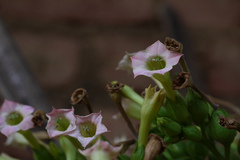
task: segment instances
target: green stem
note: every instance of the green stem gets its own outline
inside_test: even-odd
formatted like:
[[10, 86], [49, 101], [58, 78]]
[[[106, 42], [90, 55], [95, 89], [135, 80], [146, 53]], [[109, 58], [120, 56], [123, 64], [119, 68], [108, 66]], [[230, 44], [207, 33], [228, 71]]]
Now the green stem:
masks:
[[143, 100], [143, 98], [130, 87], [126, 85], [125, 84], [121, 91], [122, 96], [127, 98], [135, 102], [141, 106], [142, 106]]
[[191, 74], [188, 66], [185, 60], [184, 56], [182, 56], [179, 61], [180, 66], [183, 72], [189, 72], [187, 73]]
[[[176, 100], [176, 94], [175, 90], [172, 89], [172, 82], [170, 77], [170, 73], [168, 72], [163, 75], [159, 74], [154, 74], [152, 78], [153, 78], [153, 80], [157, 83], [160, 88], [162, 88], [162, 86], [165, 90], [167, 95], [171, 100], [175, 102]], [[159, 83], [160, 81], [160, 85]]]
[[26, 138], [33, 148], [38, 149], [40, 149], [40, 145], [41, 146], [37, 139], [35, 138], [30, 130], [26, 130], [26, 131], [21, 130], [17, 132], [21, 133], [25, 138]]
[[142, 146], [143, 144], [145, 147], [148, 141], [149, 127], [150, 129], [151, 124], [150, 119], [146, 116], [143, 118], [141, 118], [140, 129], [139, 128], [138, 143], [138, 147]]
[[127, 124], [127, 125], [132, 133], [137, 140], [138, 135], [137, 134], [137, 133], [134, 128], [133, 125], [130, 120], [123, 108], [121, 102], [116, 102], [116, 104], [118, 108], [119, 111]]
[[231, 144], [229, 143], [225, 144], [224, 144], [225, 158], [225, 160], [229, 160], [230, 158], [230, 148]]

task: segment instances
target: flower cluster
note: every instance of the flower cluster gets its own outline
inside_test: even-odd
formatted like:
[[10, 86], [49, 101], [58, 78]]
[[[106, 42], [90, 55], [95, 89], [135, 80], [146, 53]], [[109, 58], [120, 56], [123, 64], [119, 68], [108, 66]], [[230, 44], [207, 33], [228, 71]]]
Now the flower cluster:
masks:
[[[240, 139], [236, 138], [237, 131], [240, 131], [240, 123], [230, 117], [230, 115], [223, 109], [219, 109], [217, 105], [204, 94], [193, 82], [190, 71], [187, 65], [182, 52], [183, 47], [181, 43], [171, 38], [166, 38], [165, 43], [157, 41], [145, 50], [133, 53], [127, 53], [119, 63], [118, 69], [126, 70], [134, 74], [134, 78], [140, 75], [146, 76], [150, 78], [156, 83], [156, 87], [148, 86], [141, 95], [132, 89], [130, 86], [114, 81], [107, 84], [106, 89], [112, 99], [120, 112], [118, 117], [122, 117], [125, 121], [134, 138], [123, 140], [117, 143], [112, 143], [103, 133], [110, 132], [102, 122], [102, 117], [101, 112], [94, 113], [90, 104], [88, 95], [86, 90], [82, 88], [76, 89], [72, 94], [70, 103], [73, 105], [70, 109], [57, 109], [53, 107], [51, 112], [46, 114], [42, 111], [34, 111], [33, 107], [6, 100], [5, 100], [0, 109], [0, 129], [1, 133], [8, 137], [7, 143], [12, 144], [16, 143], [32, 147], [35, 160], [49, 159], [54, 160], [117, 160], [161, 160], [184, 159], [204, 159], [217, 160], [240, 159]], [[74, 114], [74, 106], [80, 104], [85, 105], [89, 111], [88, 115], [82, 116]], [[173, 81], [170, 71], [178, 63], [182, 70]], [[41, 137], [35, 132], [30, 131], [31, 128], [41, 126], [46, 125], [45, 130], [41, 132]], [[184, 88], [188, 88], [186, 96], [183, 96], [178, 90]], [[139, 124], [135, 126], [129, 117], [135, 119]], [[10, 159], [8, 155], [0, 155], [0, 159], [8, 157]], [[49, 144], [41, 141], [41, 139], [48, 139]], [[54, 138], [54, 142], [49, 140]], [[224, 149], [223, 153], [219, 152]]]
[[[115, 147], [110, 144], [99, 139], [98, 136], [108, 131], [106, 127], [102, 122], [102, 117], [101, 112], [97, 113], [92, 113], [88, 115], [84, 116], [74, 115], [74, 108], [68, 109], [56, 109], [53, 107], [52, 113], [47, 113], [46, 115], [48, 119], [47, 123], [46, 128], [49, 138], [53, 138], [59, 136], [68, 136], [74, 138], [75, 141], [80, 142], [79, 153], [82, 153], [88, 157], [94, 156], [94, 152], [101, 151], [105, 154], [105, 157], [116, 157], [118, 152], [120, 151], [121, 147]], [[29, 135], [30, 132], [25, 131], [34, 127], [33, 120], [33, 116], [34, 108], [30, 106], [7, 100], [5, 100], [0, 110], [0, 131], [8, 137], [7, 144], [13, 143], [13, 141], [24, 144], [25, 145], [32, 144], [32, 147], [36, 149], [42, 149], [38, 143], [34, 138], [34, 136]], [[83, 149], [95, 139], [98, 139], [97, 143], [93, 146], [85, 150]], [[102, 144], [103, 148], [98, 146]], [[17, 137], [17, 140], [13, 139]], [[26, 141], [29, 140], [29, 143]], [[20, 135], [23, 134], [23, 136]]]

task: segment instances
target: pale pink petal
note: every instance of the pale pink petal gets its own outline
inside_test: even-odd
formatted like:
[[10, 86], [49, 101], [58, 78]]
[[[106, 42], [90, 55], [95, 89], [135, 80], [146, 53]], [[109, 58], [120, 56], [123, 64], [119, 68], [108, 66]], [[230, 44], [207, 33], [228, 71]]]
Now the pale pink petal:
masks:
[[14, 111], [16, 107], [18, 104], [18, 103], [10, 101], [5, 99], [2, 105], [0, 112], [7, 112]]
[[2, 128], [1, 132], [6, 136], [8, 137], [11, 133], [17, 132], [17, 131], [21, 129], [17, 128], [19, 127], [13, 126], [7, 125], [9, 126], [4, 126], [6, 127]]
[[169, 54], [166, 56], [166, 59], [168, 60], [166, 60], [168, 64], [175, 65], [179, 62], [179, 59], [182, 58], [180, 57], [184, 55], [182, 54], [173, 52]]
[[34, 109], [33, 107], [26, 105], [19, 105], [19, 109], [16, 108], [16, 110], [17, 110], [24, 116], [26, 116], [33, 113]]
[[21, 128], [21, 130], [27, 130], [34, 127], [32, 120], [32, 117], [34, 116], [30, 115], [26, 117], [25, 117], [21, 123], [19, 124], [19, 128]]
[[0, 129], [1, 127], [1, 126], [5, 124], [5, 118], [1, 116], [0, 117]]
[[130, 56], [131, 60], [133, 56], [135, 60], [139, 60], [142, 61], [146, 59], [147, 57], [148, 59], [148, 57], [147, 53], [149, 52], [144, 51], [140, 51], [138, 52], [134, 55], [131, 57]]
[[147, 55], [150, 56], [154, 56], [158, 55], [161, 56], [162, 54], [160, 53], [163, 53], [166, 49], [165, 45], [163, 44], [158, 40], [159, 41], [157, 41], [146, 49]]
[[108, 142], [100, 140], [99, 138], [98, 141], [91, 147], [84, 150], [79, 150], [81, 149], [77, 150], [83, 155], [88, 158], [90, 158], [93, 153], [96, 152], [101, 151], [106, 153], [107, 156], [108, 154], [109, 159], [115, 159], [121, 150], [122, 146], [115, 147], [108, 143]]

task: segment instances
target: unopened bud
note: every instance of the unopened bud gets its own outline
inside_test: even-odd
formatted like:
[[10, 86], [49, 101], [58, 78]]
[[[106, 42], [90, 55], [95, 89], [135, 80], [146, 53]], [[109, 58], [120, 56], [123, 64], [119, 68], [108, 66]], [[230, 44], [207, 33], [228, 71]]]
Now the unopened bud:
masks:
[[173, 144], [178, 142], [181, 138], [181, 136], [179, 135], [175, 136], [165, 136], [164, 138], [164, 142], [168, 145], [169, 144]]
[[187, 93], [186, 99], [188, 106], [188, 110], [190, 114], [190, 116], [194, 123], [198, 124], [203, 122], [208, 116], [209, 110], [208, 103], [197, 93], [190, 88], [188, 90], [188, 95]]
[[183, 136], [187, 139], [195, 141], [199, 141], [202, 137], [202, 135], [199, 127], [198, 129], [196, 126], [189, 125], [191, 126], [186, 126], [182, 127]]
[[159, 131], [160, 131], [164, 134], [168, 136], [175, 136], [181, 133], [181, 125], [173, 120], [169, 118], [165, 117], [159, 117], [161, 118], [157, 118], [157, 124]]
[[188, 114], [187, 105], [185, 101], [179, 92], [175, 92], [177, 93], [176, 96], [176, 100], [174, 101], [173, 102], [170, 98], [166, 97], [165, 103], [165, 107], [167, 112], [169, 116], [169, 117], [178, 122], [183, 122], [187, 121], [189, 115]]
[[150, 134], [150, 139], [147, 144], [145, 148], [145, 151], [144, 160], [151, 160], [155, 157], [157, 156], [155, 155], [159, 155], [165, 150], [166, 146], [165, 142], [163, 140], [160, 136], [154, 134]]
[[187, 141], [186, 145], [186, 149], [187, 153], [191, 156], [195, 156], [196, 155], [206, 158], [206, 155], [207, 157], [209, 150], [208, 152], [208, 148], [204, 145], [202, 143], [189, 140], [190, 141]]

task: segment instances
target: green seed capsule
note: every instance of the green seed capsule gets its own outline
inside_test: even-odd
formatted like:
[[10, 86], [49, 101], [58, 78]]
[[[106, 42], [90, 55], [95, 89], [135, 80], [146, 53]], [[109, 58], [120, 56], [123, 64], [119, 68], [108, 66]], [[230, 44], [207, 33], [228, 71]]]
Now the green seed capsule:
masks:
[[189, 115], [188, 114], [187, 105], [185, 101], [179, 92], [175, 92], [177, 93], [176, 95], [176, 99], [177, 100], [173, 101], [169, 98], [166, 95], [165, 103], [165, 107], [167, 112], [169, 116], [169, 117], [178, 122], [185, 122], [188, 118]]
[[186, 142], [184, 141], [180, 141], [180, 142], [173, 144], [167, 146], [166, 151], [167, 151], [171, 154], [174, 159], [178, 159], [180, 157], [184, 157], [188, 155], [186, 149]]
[[177, 136], [165, 136], [164, 138], [164, 142], [168, 145], [169, 144], [173, 144], [178, 142], [181, 138], [178, 134]]
[[199, 141], [202, 137], [202, 134], [200, 128], [190, 125], [192, 126], [186, 126], [182, 127], [182, 132], [184, 137], [187, 139], [195, 141]]
[[229, 117], [228, 113], [224, 110], [223, 109], [219, 109], [219, 110], [214, 111], [211, 118], [208, 126], [208, 130], [210, 137], [221, 143], [225, 144], [226, 143], [231, 143], [236, 135], [236, 130], [228, 129], [227, 129], [219, 124], [219, 116], [224, 116]]
[[187, 153], [191, 156], [193, 156], [197, 155], [202, 157], [206, 157], [208, 154], [208, 148], [202, 144], [201, 143], [189, 140], [188, 142], [187, 140], [186, 147]]
[[181, 133], [181, 125], [173, 120], [169, 118], [165, 117], [159, 117], [161, 118], [157, 118], [157, 124], [159, 131], [168, 136], [175, 136]]
[[190, 88], [188, 90], [188, 95], [187, 93], [186, 99], [188, 106], [188, 110], [191, 118], [195, 124], [198, 124], [203, 122], [208, 116], [209, 109], [208, 108], [208, 103], [197, 93]]
[[165, 107], [162, 106], [160, 109], [160, 110], [157, 116], [160, 117], [168, 117], [168, 115]]

